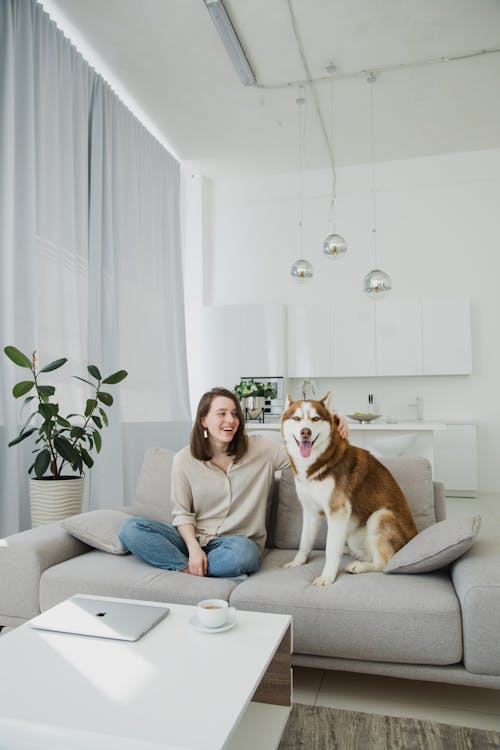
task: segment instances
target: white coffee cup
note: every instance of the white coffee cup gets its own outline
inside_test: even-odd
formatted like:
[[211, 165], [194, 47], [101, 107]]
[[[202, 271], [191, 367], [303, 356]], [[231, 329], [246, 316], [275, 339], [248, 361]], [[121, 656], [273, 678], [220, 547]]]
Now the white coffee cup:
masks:
[[207, 599], [199, 602], [197, 606], [197, 615], [199, 623], [203, 626], [209, 628], [216, 628], [221, 627], [227, 623], [231, 614], [235, 611], [233, 607], [229, 607], [228, 602], [221, 599]]

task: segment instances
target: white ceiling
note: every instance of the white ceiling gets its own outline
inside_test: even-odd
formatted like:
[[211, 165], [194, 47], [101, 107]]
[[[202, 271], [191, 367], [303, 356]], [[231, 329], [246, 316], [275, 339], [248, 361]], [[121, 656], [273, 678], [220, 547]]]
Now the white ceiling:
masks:
[[[304, 169], [327, 168], [331, 162], [313, 100], [316, 94], [329, 137], [333, 131], [335, 161], [339, 166], [371, 161], [370, 86], [361, 72], [382, 68], [373, 87], [375, 159], [380, 160], [406, 158], [500, 146], [500, 52], [454, 61], [410, 66], [414, 63], [500, 48], [500, 0], [290, 0], [312, 78], [326, 77], [326, 65], [333, 60], [337, 66], [333, 86], [328, 79], [307, 90]], [[217, 34], [203, 0], [50, 0], [49, 8], [60, 25], [68, 23], [105, 64], [181, 160], [190, 161], [209, 177], [232, 177], [297, 171], [299, 164], [299, 128], [298, 85], [286, 86], [306, 78], [292, 28], [288, 0], [226, 0], [227, 9], [257, 76], [259, 87], [243, 87]], [[331, 116], [331, 93], [335, 107]]]

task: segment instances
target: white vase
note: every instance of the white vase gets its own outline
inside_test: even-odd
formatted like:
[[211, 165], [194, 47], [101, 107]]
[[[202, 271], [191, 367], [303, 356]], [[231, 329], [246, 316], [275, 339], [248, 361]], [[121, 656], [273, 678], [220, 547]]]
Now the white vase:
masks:
[[245, 398], [245, 406], [248, 417], [252, 419], [256, 419], [260, 417], [262, 413], [265, 406], [265, 398], [260, 396], [250, 396]]
[[69, 477], [62, 479], [29, 479], [29, 489], [32, 527], [38, 526], [58, 521], [81, 512], [82, 508], [84, 487], [84, 477]]

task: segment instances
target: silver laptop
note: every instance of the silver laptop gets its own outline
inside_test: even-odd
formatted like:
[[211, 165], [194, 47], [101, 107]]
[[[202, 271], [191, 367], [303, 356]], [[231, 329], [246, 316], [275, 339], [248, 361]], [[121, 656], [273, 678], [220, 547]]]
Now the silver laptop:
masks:
[[166, 616], [170, 609], [163, 605], [156, 605], [125, 600], [102, 599], [85, 595], [76, 595], [35, 617], [29, 623], [33, 628], [87, 636], [130, 641], [136, 641]]

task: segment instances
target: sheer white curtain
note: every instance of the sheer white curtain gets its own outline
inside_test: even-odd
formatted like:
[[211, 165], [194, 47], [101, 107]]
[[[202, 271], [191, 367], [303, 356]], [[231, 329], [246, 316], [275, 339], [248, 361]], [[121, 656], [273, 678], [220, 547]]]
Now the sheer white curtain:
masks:
[[[13, 344], [29, 354], [34, 348], [44, 362], [66, 355], [69, 364], [49, 375], [65, 411], [81, 411], [87, 395], [81, 383], [70, 375], [86, 376], [86, 363], [96, 364], [105, 375], [122, 368], [130, 373], [119, 389], [110, 389], [115, 397], [101, 452], [87, 482], [89, 508], [111, 507], [131, 498], [143, 449], [156, 443], [177, 449], [186, 441], [189, 425], [179, 229], [179, 165], [130, 113], [103, 80], [85, 62], [39, 6], [31, 0], [1, 0], [0, 5], [0, 227], [1, 250], [0, 299], [0, 345]], [[20, 408], [9, 393], [13, 383], [22, 378], [1, 352], [0, 357], [0, 535], [30, 525], [26, 494], [30, 441], [8, 450], [7, 441], [16, 434]]]

